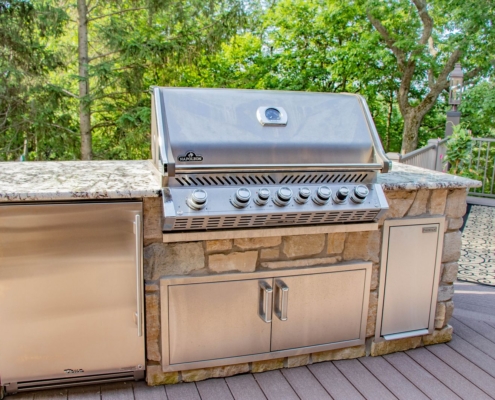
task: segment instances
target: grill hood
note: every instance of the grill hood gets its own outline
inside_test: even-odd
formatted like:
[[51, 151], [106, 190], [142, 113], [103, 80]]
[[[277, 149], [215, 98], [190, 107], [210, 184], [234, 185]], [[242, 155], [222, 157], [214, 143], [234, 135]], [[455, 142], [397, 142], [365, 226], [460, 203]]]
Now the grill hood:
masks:
[[178, 88], [164, 88], [154, 87], [152, 93], [152, 150], [154, 162], [160, 172], [169, 177], [182, 173], [186, 174], [206, 172], [213, 173], [233, 172], [239, 169], [243, 171], [269, 171], [290, 169], [295, 171], [320, 170], [371, 170], [385, 172], [389, 169], [389, 162], [386, 158], [364, 99], [359, 95], [257, 90]]

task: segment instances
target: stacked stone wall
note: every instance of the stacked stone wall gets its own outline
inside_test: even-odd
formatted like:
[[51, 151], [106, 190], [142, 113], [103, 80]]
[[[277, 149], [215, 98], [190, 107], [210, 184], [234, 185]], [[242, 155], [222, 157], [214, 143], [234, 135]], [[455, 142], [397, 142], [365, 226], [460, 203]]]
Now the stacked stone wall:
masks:
[[[283, 236], [174, 243], [163, 243], [160, 224], [161, 214], [160, 199], [144, 199], [144, 267], [146, 302], [147, 380], [150, 385], [195, 381], [215, 377], [221, 377], [250, 372], [260, 372], [274, 369], [295, 367], [317, 362], [384, 354], [451, 340], [452, 330], [448, 323], [453, 311], [453, 284], [457, 274], [457, 261], [460, 255], [462, 218], [466, 209], [466, 191], [462, 189], [452, 190], [444, 189], [426, 190], [385, 192], [390, 207], [386, 215], [381, 218], [378, 230], [357, 232]], [[365, 345], [305, 355], [235, 365], [178, 372], [163, 373], [161, 368], [160, 298], [159, 279], [173, 275], [204, 275], [228, 272], [252, 272], [260, 270], [283, 268], [295, 268], [334, 264], [352, 260], [373, 262], [366, 333], [367, 341]], [[435, 330], [433, 334], [420, 337], [375, 343], [374, 339], [378, 304], [381, 248], [383, 224], [386, 219], [430, 216], [445, 216], [444, 244], [435, 320]]]

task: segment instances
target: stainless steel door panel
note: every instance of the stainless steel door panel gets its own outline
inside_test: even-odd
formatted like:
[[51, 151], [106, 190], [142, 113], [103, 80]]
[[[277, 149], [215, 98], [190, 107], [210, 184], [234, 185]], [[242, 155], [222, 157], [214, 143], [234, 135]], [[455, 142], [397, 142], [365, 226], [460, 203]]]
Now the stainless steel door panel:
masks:
[[361, 331], [364, 295], [367, 295], [365, 288], [366, 276], [366, 270], [349, 271], [276, 278], [274, 286], [274, 309], [272, 325], [272, 332], [271, 351], [319, 345], [328, 343], [358, 339], [361, 335]]
[[[270, 351], [270, 310], [266, 310], [266, 305], [272, 306], [266, 288], [272, 286], [272, 279], [258, 280], [250, 280], [170, 286], [168, 290], [169, 318], [168, 317], [170, 352], [170, 364], [181, 363], [262, 353]], [[260, 285], [260, 281], [266, 284]]]
[[381, 335], [412, 331], [423, 329], [428, 329], [430, 321], [430, 312], [432, 304], [432, 295], [435, 283], [435, 270], [440, 224], [435, 224], [423, 225], [395, 226], [390, 227], [389, 235], [386, 279], [384, 284], [383, 311], [381, 330]]
[[70, 376], [69, 369], [85, 375], [94, 371], [110, 371], [135, 368], [139, 365], [144, 366], [144, 338], [138, 336], [136, 314], [143, 301], [137, 295], [136, 280], [139, 274], [140, 260], [136, 260], [136, 236], [133, 231], [134, 218], [142, 213], [141, 203], [54, 204], [9, 206], [0, 206], [0, 320], [2, 324], [0, 331], [0, 373], [3, 383], [60, 376]]

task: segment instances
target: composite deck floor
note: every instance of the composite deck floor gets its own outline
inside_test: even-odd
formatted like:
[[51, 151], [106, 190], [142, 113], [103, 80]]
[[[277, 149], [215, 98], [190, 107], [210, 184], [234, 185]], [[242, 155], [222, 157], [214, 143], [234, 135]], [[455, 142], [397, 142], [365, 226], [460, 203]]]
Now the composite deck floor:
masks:
[[495, 399], [495, 287], [458, 282], [454, 299], [456, 309], [451, 324], [454, 328], [454, 336], [451, 342], [383, 356], [320, 363], [298, 368], [278, 370], [255, 374], [248, 374], [199, 382], [156, 387], [147, 387], [144, 382], [133, 382], [50, 391], [43, 391], [7, 396], [6, 400], [34, 399], [107, 400], [156, 400], [160, 399], [179, 400], [221, 400], [225, 399], [248, 400], [267, 399], [272, 400], [315, 399], [375, 399], [379, 400], [394, 399], [470, 399]]

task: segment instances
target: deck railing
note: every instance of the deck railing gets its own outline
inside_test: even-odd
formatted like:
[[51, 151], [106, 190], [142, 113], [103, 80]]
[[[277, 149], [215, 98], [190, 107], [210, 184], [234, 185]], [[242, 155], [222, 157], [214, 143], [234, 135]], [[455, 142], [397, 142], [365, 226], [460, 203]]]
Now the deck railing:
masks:
[[491, 198], [495, 198], [495, 166], [495, 139], [483, 138], [473, 138], [473, 144], [471, 154], [471, 160], [469, 170], [474, 171], [475, 175], [474, 178], [482, 181], [482, 186], [479, 188], [472, 188], [470, 191], [470, 195], [474, 196]]
[[[471, 188], [469, 194], [473, 196], [491, 198], [495, 198], [495, 139], [485, 138], [473, 138], [469, 169], [473, 178], [482, 181], [482, 186], [479, 188]], [[391, 160], [410, 165], [421, 167], [426, 169], [442, 171], [446, 168], [443, 162], [446, 152], [446, 148], [447, 138], [445, 139], [430, 139], [427, 146], [416, 150], [405, 155], [401, 155], [397, 153], [386, 153]]]
[[446, 153], [446, 145], [447, 139], [430, 139], [427, 146], [424, 147], [403, 155], [396, 153], [388, 153], [389, 158], [394, 161], [427, 169], [439, 171], [443, 171], [443, 159]]

